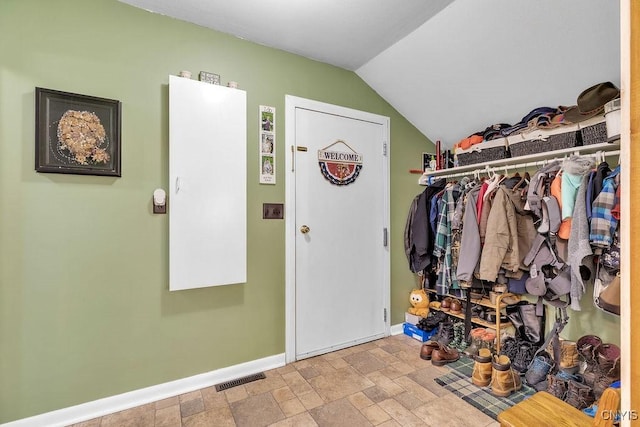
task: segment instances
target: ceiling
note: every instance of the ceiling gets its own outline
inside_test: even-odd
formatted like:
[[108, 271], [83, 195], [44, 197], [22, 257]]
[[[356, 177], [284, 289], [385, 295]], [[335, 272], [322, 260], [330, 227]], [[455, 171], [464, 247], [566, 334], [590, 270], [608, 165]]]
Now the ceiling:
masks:
[[450, 147], [457, 141], [494, 123], [514, 124], [536, 107], [545, 106], [574, 105], [581, 90], [600, 82], [610, 81], [620, 87], [620, 1], [584, 0], [404, 0], [400, 2], [391, 0], [261, 0], [119, 0], [131, 5], [223, 32], [257, 43], [297, 54], [353, 71], [432, 141], [441, 140], [445, 147]]
[[120, 0], [124, 3], [206, 27], [264, 45], [351, 70], [355, 70], [424, 23], [454, 0], [404, 0], [400, 2], [384, 0], [175, 0]]

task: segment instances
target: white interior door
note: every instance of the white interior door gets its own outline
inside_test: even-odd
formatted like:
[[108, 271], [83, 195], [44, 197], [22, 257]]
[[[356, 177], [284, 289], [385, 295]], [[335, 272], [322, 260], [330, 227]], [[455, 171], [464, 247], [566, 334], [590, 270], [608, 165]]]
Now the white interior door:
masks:
[[[296, 309], [289, 313], [288, 326], [294, 330], [288, 332], [287, 356], [290, 360], [291, 345], [295, 346], [295, 359], [309, 357], [382, 337], [388, 333], [389, 260], [386, 234], [388, 230], [388, 159], [386, 155], [388, 140], [388, 118], [314, 102], [308, 105], [296, 98], [299, 102], [290, 114], [288, 103], [287, 126], [292, 118], [295, 122], [293, 135], [287, 134], [287, 141], [295, 145], [289, 169], [291, 176], [288, 180], [288, 267], [294, 267], [288, 277], [288, 293], [293, 292], [295, 297], [288, 298], [288, 305], [292, 302]], [[362, 167], [352, 183], [345, 185], [335, 185], [341, 180], [334, 167], [354, 168], [344, 160], [351, 161], [360, 159]], [[319, 151], [323, 149], [330, 168], [338, 178], [325, 177], [321, 171]]]

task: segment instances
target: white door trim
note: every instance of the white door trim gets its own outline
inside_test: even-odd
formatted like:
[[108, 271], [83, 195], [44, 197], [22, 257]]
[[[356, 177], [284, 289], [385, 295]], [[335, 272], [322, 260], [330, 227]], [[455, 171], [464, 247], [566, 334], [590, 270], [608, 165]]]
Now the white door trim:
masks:
[[[353, 117], [383, 125], [385, 129], [386, 153], [385, 162], [383, 166], [384, 180], [384, 219], [385, 227], [389, 230], [390, 218], [389, 181], [390, 125], [388, 117], [289, 95], [285, 95], [285, 127], [286, 155], [285, 183], [286, 187], [285, 200], [285, 243], [286, 247], [285, 252], [285, 360], [287, 364], [296, 360], [295, 315], [296, 311], [295, 284], [295, 238], [296, 234], [295, 201], [295, 153], [293, 143], [295, 139], [295, 113], [297, 108], [312, 110], [340, 116]], [[383, 264], [384, 278], [384, 306], [388, 312], [385, 324], [385, 337], [390, 334], [390, 245], [389, 234]]]

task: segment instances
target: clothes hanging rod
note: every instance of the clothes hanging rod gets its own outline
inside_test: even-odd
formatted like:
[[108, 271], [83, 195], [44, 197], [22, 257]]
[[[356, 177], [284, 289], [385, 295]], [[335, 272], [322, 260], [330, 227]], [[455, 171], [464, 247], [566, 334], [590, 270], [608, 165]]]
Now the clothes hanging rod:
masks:
[[[429, 181], [438, 178], [442, 178], [446, 179], [463, 176], [470, 176], [484, 174], [488, 174], [492, 172], [506, 171], [510, 169], [523, 169], [531, 167], [542, 166], [554, 161], [566, 159], [571, 155], [578, 155], [582, 157], [591, 157], [604, 160], [605, 157], [615, 156], [620, 154], [620, 150], [610, 150], [612, 144], [607, 144], [608, 150], [603, 150], [592, 152], [582, 153], [574, 148], [573, 150], [564, 150], [553, 153], [556, 154], [567, 154], [564, 156], [559, 156], [549, 157], [536, 161], [513, 164], [509, 164], [508, 161], [512, 161], [519, 158], [501, 159], [507, 161], [501, 164], [494, 164], [491, 161], [492, 167], [488, 164], [481, 168], [482, 164], [467, 165], [462, 167], [465, 170], [452, 171], [452, 173], [445, 174], [441, 173], [453, 169], [461, 169], [457, 168], [445, 169], [437, 171], [425, 172], [420, 178], [418, 182], [421, 185], [428, 185]], [[534, 156], [539, 158], [550, 153], [538, 153], [540, 154], [530, 156], [523, 156], [523, 158], [530, 158]], [[618, 144], [613, 147], [620, 147]]]

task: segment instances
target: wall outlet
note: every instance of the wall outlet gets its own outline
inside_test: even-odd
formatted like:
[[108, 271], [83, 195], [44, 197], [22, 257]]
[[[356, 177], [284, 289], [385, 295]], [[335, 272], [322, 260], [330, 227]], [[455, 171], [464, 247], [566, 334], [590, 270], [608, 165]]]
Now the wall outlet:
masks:
[[284, 211], [284, 205], [280, 203], [263, 203], [263, 219], [283, 219]]

